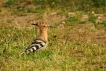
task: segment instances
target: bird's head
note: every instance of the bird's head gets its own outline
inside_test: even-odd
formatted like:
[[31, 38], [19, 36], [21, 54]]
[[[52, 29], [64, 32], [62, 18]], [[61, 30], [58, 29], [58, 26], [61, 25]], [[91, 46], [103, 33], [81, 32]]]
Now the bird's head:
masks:
[[39, 23], [33, 24], [35, 23], [31, 24], [34, 25], [40, 28], [53, 28], [53, 26], [51, 26], [45, 23]]

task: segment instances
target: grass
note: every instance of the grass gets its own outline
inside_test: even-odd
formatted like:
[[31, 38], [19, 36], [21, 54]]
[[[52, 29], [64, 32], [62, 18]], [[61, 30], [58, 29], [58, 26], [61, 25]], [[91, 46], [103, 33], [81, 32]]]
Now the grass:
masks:
[[[58, 19], [59, 21], [58, 16], [62, 15], [61, 16], [60, 20], [63, 16], [67, 19], [63, 20], [66, 23], [62, 24], [63, 28], [61, 28], [61, 26], [60, 22], [61, 21], [52, 23], [55, 27], [56, 28], [50, 29], [48, 30], [49, 36], [49, 43], [46, 49], [27, 55], [23, 55], [22, 57], [19, 57], [19, 55], [24, 49], [26, 47], [35, 39], [37, 32], [38, 31], [34, 28], [28, 29], [27, 28], [19, 29], [18, 26], [11, 26], [10, 24], [11, 24], [13, 25], [14, 21], [14, 20], [18, 21], [16, 20], [18, 19], [11, 19], [11, 17], [5, 21], [0, 23], [0, 71], [91, 71], [105, 71], [106, 69], [106, 47], [105, 42], [106, 36], [105, 32], [106, 22], [98, 23], [95, 24], [97, 18], [98, 17], [91, 13], [89, 13], [89, 14], [81, 12], [79, 12], [75, 13], [75, 16], [70, 17], [69, 18], [68, 13], [70, 13], [70, 8], [68, 11], [67, 8], [66, 8], [62, 10], [60, 9], [58, 10], [54, 10], [59, 8], [55, 6], [56, 8], [52, 10], [52, 6], [56, 5], [55, 4], [55, 2], [50, 2], [54, 4], [51, 5], [51, 7], [44, 5], [44, 7], [40, 6], [33, 8], [28, 7], [23, 4], [22, 6], [18, 5], [20, 6], [17, 5], [16, 0], [8, 0], [5, 4], [7, 8], [1, 8], [0, 10], [0, 14], [3, 16], [9, 14], [9, 16], [15, 15], [16, 17], [20, 17], [24, 19], [24, 18], [28, 16], [28, 13], [37, 13], [37, 20], [42, 19], [45, 12], [50, 17], [46, 17], [48, 18], [50, 23], [54, 17]], [[87, 14], [88, 18], [86, 21], [81, 21], [82, 16]], [[53, 10], [53, 12], [58, 11], [56, 15], [50, 16], [49, 12], [50, 14]], [[25, 21], [30, 18], [34, 19], [32, 17], [28, 17]], [[104, 26], [102, 27], [98, 26], [100, 25]], [[98, 30], [97, 27], [100, 27]], [[36, 5], [36, 0], [35, 3]], [[14, 8], [14, 12], [13, 10]]]
[[74, 17], [70, 17], [66, 20], [67, 24], [65, 25], [70, 25], [75, 24], [78, 20], [78, 18]]
[[[101, 44], [85, 43], [78, 41], [73, 42], [68, 40], [67, 41], [62, 39], [59, 39], [59, 37], [53, 37], [53, 34], [57, 31], [54, 29], [55, 31], [53, 31], [54, 33], [52, 33], [52, 30], [48, 32], [52, 34], [48, 36], [50, 37], [50, 41], [48, 47], [44, 50], [33, 53], [35, 54], [26, 55], [19, 57], [20, 52], [26, 47], [24, 46], [28, 46], [35, 37], [36, 30], [35, 32], [34, 29], [26, 30], [28, 29], [18, 29], [11, 27], [5, 28], [5, 26], [3, 26], [0, 30], [0, 40], [1, 38], [0, 45], [0, 71], [41, 71], [39, 70], [44, 71], [77, 71], [75, 70], [82, 71], [90, 71], [88, 70], [95, 71], [105, 71], [106, 69], [105, 64], [106, 66], [106, 60], [105, 62], [106, 56], [106, 46]], [[69, 31], [65, 33], [65, 34], [69, 32]], [[57, 36], [59, 36], [58, 33]], [[58, 30], [57, 32], [59, 33]]]
[[98, 24], [102, 24], [105, 28], [106, 26], [106, 22], [100, 22], [102, 23], [98, 22]]

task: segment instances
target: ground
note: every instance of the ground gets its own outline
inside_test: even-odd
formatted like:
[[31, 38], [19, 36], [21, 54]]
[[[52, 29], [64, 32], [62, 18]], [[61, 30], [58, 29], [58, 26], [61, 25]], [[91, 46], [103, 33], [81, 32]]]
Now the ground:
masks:
[[[73, 12], [69, 12], [64, 14], [59, 12], [59, 11], [44, 12], [43, 14], [35, 13], [23, 13], [16, 15], [18, 14], [12, 14], [11, 12], [5, 11], [3, 10], [0, 14], [0, 39], [1, 39], [0, 44], [0, 71], [90, 71], [88, 70], [97, 71], [105, 71], [106, 69], [106, 28], [104, 23], [104, 25], [102, 24], [98, 25], [98, 20], [100, 24], [101, 22], [105, 23], [106, 15], [104, 14], [93, 14], [93, 17], [97, 17], [96, 18], [92, 18], [92, 12], [90, 16], [89, 17], [89, 13], [79, 12], [81, 11]], [[33, 53], [35, 54], [26, 55], [19, 57], [20, 52], [27, 46], [31, 43], [38, 33], [38, 32], [35, 27], [31, 25], [34, 21], [37, 22], [45, 22], [50, 25], [54, 26], [56, 28], [49, 29], [48, 32], [49, 38], [49, 42], [48, 47], [44, 50]], [[96, 23], [94, 22], [91, 21], [96, 21]], [[90, 18], [91, 20], [88, 19]]]

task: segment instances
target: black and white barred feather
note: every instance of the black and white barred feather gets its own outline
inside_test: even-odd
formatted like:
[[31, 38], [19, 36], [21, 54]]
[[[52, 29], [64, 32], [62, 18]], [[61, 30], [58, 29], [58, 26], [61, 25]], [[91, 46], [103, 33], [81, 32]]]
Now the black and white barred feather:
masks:
[[35, 39], [30, 46], [29, 46], [20, 54], [23, 55], [24, 53], [28, 54], [32, 52], [34, 52], [41, 49], [45, 48], [47, 44], [47, 41], [45, 41], [41, 39]]

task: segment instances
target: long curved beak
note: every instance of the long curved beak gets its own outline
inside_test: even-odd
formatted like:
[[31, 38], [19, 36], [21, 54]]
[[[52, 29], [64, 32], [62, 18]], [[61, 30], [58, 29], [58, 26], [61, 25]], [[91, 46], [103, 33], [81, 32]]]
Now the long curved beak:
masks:
[[53, 26], [47, 26], [50, 28], [56, 28]]
[[37, 25], [37, 23], [35, 24], [36, 23], [32, 23], [32, 25]]

